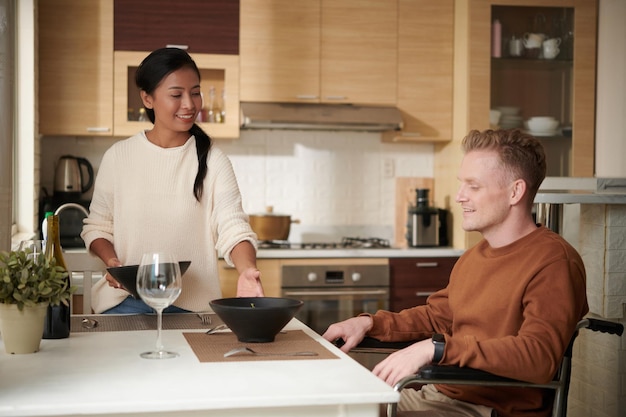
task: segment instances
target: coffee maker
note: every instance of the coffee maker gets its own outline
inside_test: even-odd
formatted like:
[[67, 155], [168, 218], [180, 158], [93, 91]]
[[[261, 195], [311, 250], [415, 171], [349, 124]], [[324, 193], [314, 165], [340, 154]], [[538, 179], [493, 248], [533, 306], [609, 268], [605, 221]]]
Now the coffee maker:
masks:
[[409, 204], [408, 210], [406, 238], [409, 247], [425, 247], [448, 246], [447, 227], [447, 223], [448, 211], [431, 206], [429, 200], [429, 189], [416, 189], [416, 200], [415, 204]]

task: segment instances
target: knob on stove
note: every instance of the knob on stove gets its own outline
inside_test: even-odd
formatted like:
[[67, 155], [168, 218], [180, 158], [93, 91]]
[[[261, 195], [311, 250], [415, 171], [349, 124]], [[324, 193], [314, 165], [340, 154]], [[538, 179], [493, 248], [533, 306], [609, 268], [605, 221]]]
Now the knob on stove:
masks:
[[310, 282], [315, 282], [317, 279], [317, 274], [313, 272], [309, 272], [307, 276], [307, 280]]
[[354, 272], [352, 275], [352, 280], [353, 282], [357, 282], [361, 280], [361, 274], [358, 272]]

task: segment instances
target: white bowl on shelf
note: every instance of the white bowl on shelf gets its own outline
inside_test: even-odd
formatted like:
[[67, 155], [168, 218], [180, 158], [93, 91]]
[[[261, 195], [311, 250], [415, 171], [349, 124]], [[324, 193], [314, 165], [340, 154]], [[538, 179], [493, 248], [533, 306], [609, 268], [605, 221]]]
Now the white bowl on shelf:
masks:
[[518, 115], [520, 111], [520, 107], [508, 106], [498, 106], [496, 109], [501, 112], [502, 117], [503, 116], [514, 116]]
[[546, 134], [550, 133], [554, 133], [559, 125], [559, 121], [551, 117], [541, 116], [539, 117], [531, 117], [525, 124], [528, 130], [532, 133]]

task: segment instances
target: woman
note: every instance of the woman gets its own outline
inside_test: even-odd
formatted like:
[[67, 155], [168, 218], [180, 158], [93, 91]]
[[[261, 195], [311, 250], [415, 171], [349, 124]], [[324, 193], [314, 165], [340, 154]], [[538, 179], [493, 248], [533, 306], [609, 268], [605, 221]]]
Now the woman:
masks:
[[[143, 253], [157, 250], [171, 252], [180, 260], [189, 260], [192, 264], [183, 277], [183, 293], [165, 312], [207, 311], [210, 300], [221, 297], [217, 263], [218, 253], [239, 272], [237, 296], [263, 296], [259, 270], [256, 266], [256, 236], [251, 229], [241, 203], [241, 196], [230, 161], [221, 151], [211, 146], [211, 138], [194, 122], [202, 106], [199, 71], [195, 63], [185, 51], [175, 48], [162, 48], [148, 55], [138, 68], [135, 79], [147, 114], [154, 127], [115, 144], [104, 154], [95, 185], [90, 211], [81, 235], [87, 247], [109, 267], [138, 264]], [[92, 295], [94, 312], [123, 314], [152, 312], [150, 307], [130, 295], [108, 274], [93, 287]]]

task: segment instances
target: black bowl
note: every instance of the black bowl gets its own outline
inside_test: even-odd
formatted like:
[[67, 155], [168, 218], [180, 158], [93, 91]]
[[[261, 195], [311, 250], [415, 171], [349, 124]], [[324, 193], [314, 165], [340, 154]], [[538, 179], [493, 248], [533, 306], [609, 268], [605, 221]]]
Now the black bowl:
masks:
[[275, 337], [303, 306], [303, 301], [294, 299], [273, 297], [238, 297], [236, 298], [224, 298], [211, 301], [210, 305], [213, 310], [232, 331], [237, 337], [240, 342], [273, 342]]
[[[137, 280], [137, 274], [139, 265], [128, 265], [130, 266], [111, 267], [107, 268], [107, 272], [113, 276], [119, 283], [123, 285], [126, 290], [137, 299], [140, 299], [136, 286]], [[180, 261], [179, 264], [181, 275], [184, 275], [191, 263], [190, 261]]]

